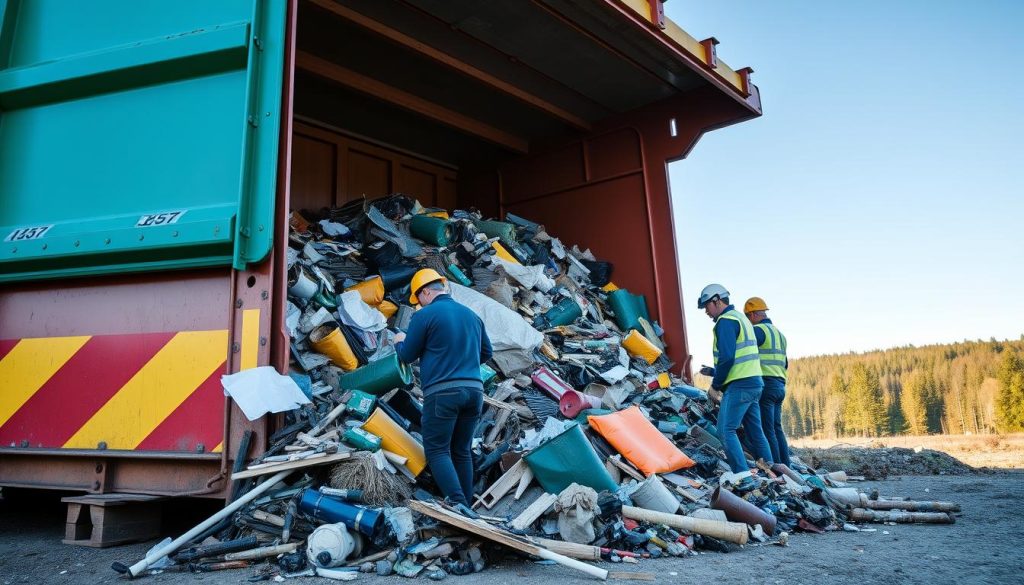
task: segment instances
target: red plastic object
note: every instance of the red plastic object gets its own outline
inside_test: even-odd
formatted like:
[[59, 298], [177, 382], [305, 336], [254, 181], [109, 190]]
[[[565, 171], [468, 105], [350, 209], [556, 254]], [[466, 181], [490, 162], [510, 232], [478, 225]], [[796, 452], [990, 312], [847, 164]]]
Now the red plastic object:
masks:
[[583, 410], [599, 408], [602, 406], [600, 397], [587, 395], [572, 389], [570, 389], [563, 394], [559, 400], [559, 409], [562, 415], [567, 418], [574, 418], [580, 414]]

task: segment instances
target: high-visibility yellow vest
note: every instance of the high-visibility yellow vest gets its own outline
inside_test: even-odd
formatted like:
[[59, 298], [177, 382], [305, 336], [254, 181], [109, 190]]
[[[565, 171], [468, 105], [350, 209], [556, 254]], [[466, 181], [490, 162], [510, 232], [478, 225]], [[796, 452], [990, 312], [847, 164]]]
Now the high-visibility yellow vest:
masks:
[[786, 354], [787, 342], [785, 336], [771, 323], [760, 323], [754, 326], [760, 328], [765, 336], [765, 341], [758, 348], [762, 372], [763, 376], [787, 379], [786, 360]]
[[[726, 377], [724, 384], [728, 384], [738, 379], [762, 376], [757, 345], [753, 326], [746, 316], [732, 308], [718, 317], [718, 319], [729, 319], [737, 321], [740, 329], [736, 342], [736, 350], [733, 363]], [[713, 334], [713, 356], [716, 367], [719, 360], [717, 346], [717, 334], [716, 330]]]

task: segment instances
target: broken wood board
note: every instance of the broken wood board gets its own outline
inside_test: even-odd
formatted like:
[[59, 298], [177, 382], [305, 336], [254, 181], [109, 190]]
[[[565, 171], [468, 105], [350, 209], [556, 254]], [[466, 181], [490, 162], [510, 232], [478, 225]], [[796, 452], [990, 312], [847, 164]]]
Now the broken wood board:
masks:
[[443, 508], [436, 503], [432, 502], [410, 501], [408, 505], [412, 510], [492, 541], [527, 554], [554, 561], [561, 565], [581, 571], [603, 581], [608, 578], [608, 571], [554, 552], [526, 540], [518, 536], [494, 526], [480, 520], [474, 520]]
[[323, 457], [285, 462], [247, 469], [238, 473], [232, 474], [231, 479], [233, 480], [272, 474], [282, 471], [292, 470], [338, 462], [346, 459], [351, 456], [351, 452], [343, 452]]
[[500, 477], [482, 494], [478, 498], [477, 504], [473, 506], [475, 507], [480, 504], [489, 509], [493, 508], [496, 503], [510, 491], [518, 486], [520, 480], [528, 468], [527, 464], [525, 460], [520, 459], [506, 472]]
[[616, 455], [607, 459], [620, 470], [638, 481], [642, 482], [646, 480], [646, 477], [632, 466], [633, 465], [627, 463], [622, 460], [621, 455]]
[[509, 418], [513, 413], [513, 411], [505, 409], [499, 409], [495, 417], [493, 426], [489, 431], [485, 439], [484, 443], [490, 445], [494, 443], [498, 436], [503, 430]]
[[548, 493], [543, 493], [510, 523], [511, 527], [516, 530], [524, 530], [546, 512], [554, 503], [557, 499], [557, 495]]

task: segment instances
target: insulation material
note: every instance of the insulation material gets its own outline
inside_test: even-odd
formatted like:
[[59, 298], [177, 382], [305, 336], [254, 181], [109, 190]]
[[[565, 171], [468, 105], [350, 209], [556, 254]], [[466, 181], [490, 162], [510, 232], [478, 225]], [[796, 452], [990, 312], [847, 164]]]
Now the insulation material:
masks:
[[384, 300], [385, 290], [382, 279], [379, 275], [347, 288], [346, 291], [358, 291], [363, 301], [367, 304], [374, 307], [378, 305]]
[[510, 349], [534, 350], [544, 342], [544, 335], [535, 329], [518, 314], [483, 294], [454, 283], [450, 283], [451, 295], [458, 302], [468, 307], [481, 318], [495, 351]]
[[645, 475], [675, 471], [684, 468], [692, 467], [696, 463], [681, 451], [659, 431], [638, 408], [635, 406], [609, 415], [588, 417], [588, 421], [592, 427]]

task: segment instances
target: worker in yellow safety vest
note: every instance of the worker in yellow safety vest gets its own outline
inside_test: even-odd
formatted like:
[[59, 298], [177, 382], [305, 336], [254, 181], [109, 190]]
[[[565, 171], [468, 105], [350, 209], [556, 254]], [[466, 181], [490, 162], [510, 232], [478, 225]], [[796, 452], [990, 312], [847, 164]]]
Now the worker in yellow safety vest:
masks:
[[782, 404], [784, 399], [788, 365], [786, 338], [765, 314], [769, 307], [761, 297], [751, 297], [744, 305], [744, 313], [753, 325], [756, 339], [764, 386], [759, 403], [763, 430], [769, 444], [774, 461], [790, 466], [791, 462], [788, 445], [781, 423]]
[[714, 368], [702, 369], [702, 373], [713, 376], [711, 388], [723, 392], [718, 420], [719, 437], [725, 449], [729, 466], [734, 473], [750, 470], [736, 431], [741, 426], [755, 456], [771, 466], [774, 462], [770, 448], [762, 428], [759, 402], [763, 387], [762, 374], [753, 326], [747, 318], [730, 304], [728, 291], [721, 284], [710, 284], [702, 290], [697, 306], [715, 321], [713, 349]]

